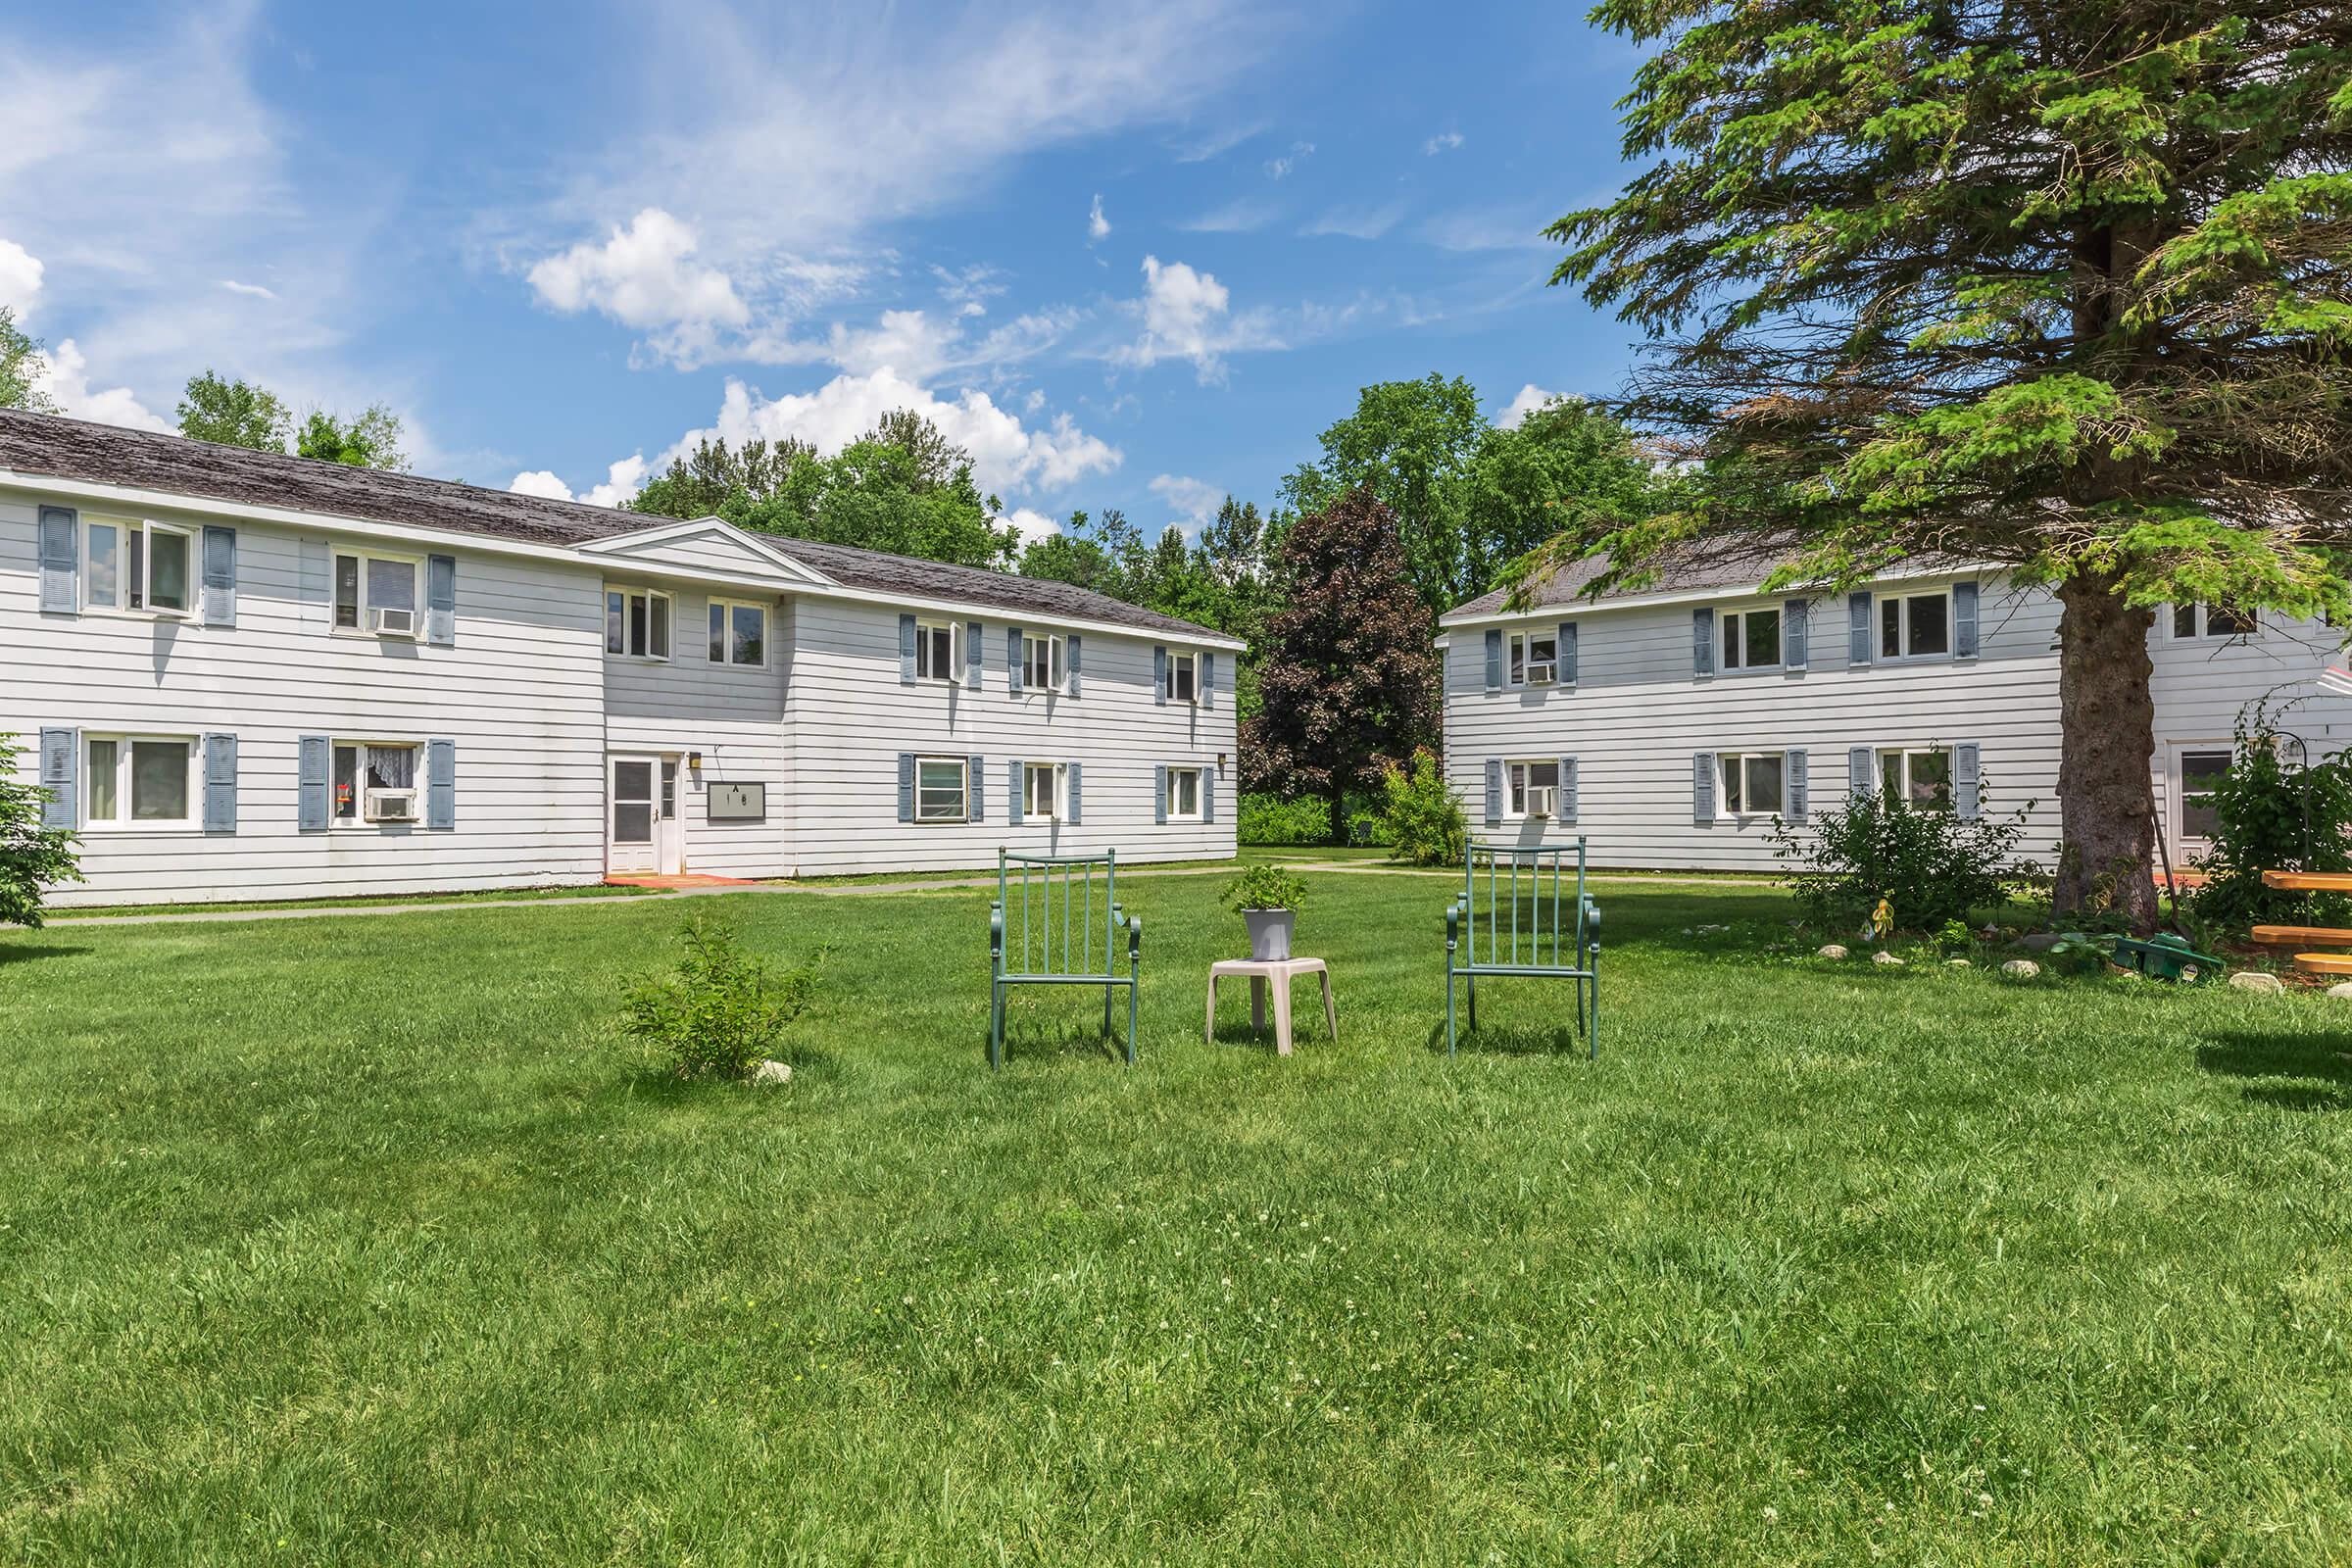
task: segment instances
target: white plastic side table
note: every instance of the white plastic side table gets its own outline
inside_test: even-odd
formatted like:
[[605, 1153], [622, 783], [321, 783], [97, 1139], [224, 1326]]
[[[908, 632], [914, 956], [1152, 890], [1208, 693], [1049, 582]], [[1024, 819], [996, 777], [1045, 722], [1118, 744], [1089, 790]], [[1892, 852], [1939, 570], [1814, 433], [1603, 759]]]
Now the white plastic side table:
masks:
[[1213, 962], [1209, 972], [1207, 999], [1207, 1022], [1203, 1042], [1213, 1044], [1216, 1015], [1217, 985], [1220, 978], [1248, 976], [1251, 983], [1251, 1021], [1253, 1030], [1262, 1031], [1265, 1026], [1265, 1007], [1268, 985], [1272, 981], [1276, 1042], [1279, 1055], [1292, 1054], [1291, 981], [1301, 975], [1314, 974], [1320, 977], [1323, 1003], [1330, 1037], [1336, 1044], [1337, 1028], [1328, 963], [1319, 957], [1295, 957], [1281, 960], [1237, 959]]

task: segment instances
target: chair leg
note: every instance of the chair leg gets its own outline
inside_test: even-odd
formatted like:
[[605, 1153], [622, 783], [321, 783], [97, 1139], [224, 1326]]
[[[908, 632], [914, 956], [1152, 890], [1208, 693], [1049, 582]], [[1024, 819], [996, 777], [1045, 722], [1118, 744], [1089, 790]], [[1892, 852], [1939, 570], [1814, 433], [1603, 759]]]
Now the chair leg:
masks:
[[1125, 1062], [1130, 1066], [1134, 1065], [1136, 1060], [1136, 1044], [1137, 1022], [1140, 995], [1140, 963], [1134, 969], [1128, 989], [1130, 998], [1130, 1011]]
[[1330, 974], [1327, 968], [1320, 972], [1323, 1000], [1330, 1039], [1335, 1045], [1337, 1040], [1336, 1011], [1334, 1004]]
[[1456, 1004], [1456, 988], [1454, 976], [1449, 969], [1446, 978], [1446, 1009], [1447, 1050], [1449, 1058], [1454, 1055], [1456, 1047], [1455, 1011]]
[[1000, 983], [992, 983], [990, 1061], [992, 1071], [1002, 1069], [1002, 1047], [1004, 1028], [1004, 986]]
[[1288, 975], [1269, 983], [1273, 994], [1275, 1033], [1278, 1054], [1287, 1055], [1292, 1053], [1293, 1036], [1292, 1025], [1292, 988]]
[[1214, 1028], [1216, 1019], [1217, 978], [1213, 973], [1209, 978], [1207, 987], [1206, 1019], [1204, 1030], [1204, 1045], [1214, 1045]]
[[1474, 1033], [1478, 1027], [1476, 1002], [1476, 975], [1465, 976], [1468, 1005], [1468, 1025]]

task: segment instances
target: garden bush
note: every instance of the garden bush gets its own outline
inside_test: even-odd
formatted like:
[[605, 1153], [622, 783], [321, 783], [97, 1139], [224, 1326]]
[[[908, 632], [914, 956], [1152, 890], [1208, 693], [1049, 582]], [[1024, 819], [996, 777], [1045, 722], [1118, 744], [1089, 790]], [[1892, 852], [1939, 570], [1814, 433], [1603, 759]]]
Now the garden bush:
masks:
[[1783, 877], [1810, 920], [1843, 931], [1858, 928], [1883, 897], [1888, 899], [1899, 929], [1930, 933], [2005, 899], [2012, 881], [2036, 874], [2036, 867], [2014, 857], [2032, 803], [2010, 816], [1965, 819], [1950, 809], [1920, 805], [1873, 789], [1815, 811], [1809, 824], [1780, 823], [1774, 832], [1775, 857], [1797, 867]]
[[2352, 869], [2352, 765], [2340, 756], [2306, 766], [2282, 760], [2276, 716], [2259, 701], [2241, 713], [2234, 729], [2232, 763], [2212, 789], [2216, 822], [2210, 850], [2194, 863], [2209, 880], [2186, 898], [2189, 910], [2199, 924], [2221, 936], [2243, 943], [2252, 924], [2276, 922], [2343, 926], [2352, 915], [2352, 899], [2265, 888], [2260, 873], [2266, 869], [2340, 872]]
[[1384, 775], [1381, 818], [1387, 840], [1396, 858], [1421, 865], [1459, 865], [1462, 860], [1469, 826], [1460, 804], [1446, 784], [1439, 759], [1427, 749], [1417, 750], [1409, 769], [1393, 765]]
[[741, 951], [733, 927], [716, 916], [699, 913], [688, 920], [680, 934], [684, 950], [673, 978], [649, 977], [632, 986], [624, 1000], [626, 1032], [651, 1046], [680, 1077], [746, 1077], [769, 1056], [786, 1026], [806, 1008], [815, 985], [815, 963], [804, 964], [771, 978], [762, 962]]
[[1251, 793], [1241, 796], [1237, 823], [1238, 843], [1247, 846], [1328, 846], [1331, 842], [1331, 812], [1329, 801], [1318, 797], [1285, 800], [1271, 794]]

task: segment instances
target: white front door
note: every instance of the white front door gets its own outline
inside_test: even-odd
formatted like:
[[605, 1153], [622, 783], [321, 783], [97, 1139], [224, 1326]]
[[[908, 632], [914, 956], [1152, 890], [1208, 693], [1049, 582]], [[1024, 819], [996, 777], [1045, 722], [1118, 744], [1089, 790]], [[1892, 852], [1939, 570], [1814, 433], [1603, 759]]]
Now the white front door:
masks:
[[658, 785], [662, 760], [653, 756], [614, 756], [610, 759], [608, 837], [608, 873], [653, 874], [662, 871], [660, 839], [662, 830]]

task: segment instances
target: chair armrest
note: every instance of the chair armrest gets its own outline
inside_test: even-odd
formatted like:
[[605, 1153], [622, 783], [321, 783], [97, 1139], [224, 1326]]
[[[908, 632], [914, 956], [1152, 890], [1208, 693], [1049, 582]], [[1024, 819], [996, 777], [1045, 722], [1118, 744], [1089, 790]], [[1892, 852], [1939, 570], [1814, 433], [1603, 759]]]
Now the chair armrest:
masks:
[[1457, 899], [1446, 907], [1445, 918], [1446, 942], [1449, 952], [1456, 945], [1460, 926], [1464, 912], [1463, 902]]
[[989, 939], [992, 963], [1001, 969], [1004, 947], [1004, 912], [1001, 906], [992, 903], [990, 914], [990, 926]]
[[1126, 912], [1121, 905], [1113, 905], [1111, 913], [1114, 927], [1124, 929], [1129, 937], [1129, 956], [1131, 960], [1140, 958], [1141, 934], [1143, 923], [1140, 917]]

